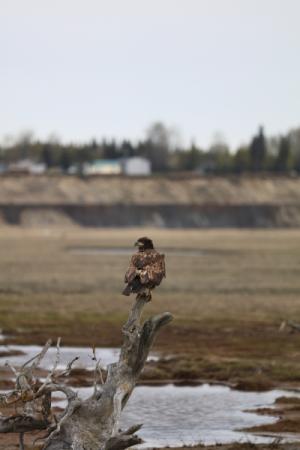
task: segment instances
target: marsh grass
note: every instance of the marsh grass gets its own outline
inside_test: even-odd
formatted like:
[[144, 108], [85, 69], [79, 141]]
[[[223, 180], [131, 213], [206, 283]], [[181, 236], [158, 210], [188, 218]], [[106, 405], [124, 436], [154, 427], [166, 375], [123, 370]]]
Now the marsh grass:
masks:
[[257, 377], [278, 382], [300, 382], [300, 334], [279, 333], [281, 320], [288, 318], [300, 321], [300, 230], [206, 230], [68, 229], [27, 229], [2, 227], [0, 233], [0, 327], [11, 336], [10, 341], [26, 343], [42, 343], [49, 336], [62, 336], [64, 344], [118, 346], [121, 341], [120, 328], [125, 319], [132, 300], [122, 296], [123, 276], [128, 264], [129, 255], [82, 254], [71, 251], [75, 248], [115, 247], [130, 247], [139, 235], [148, 235], [152, 237], [158, 249], [169, 248], [202, 250], [200, 255], [167, 254], [167, 278], [154, 293], [153, 300], [147, 307], [148, 315], [167, 309], [175, 315], [175, 322], [163, 332], [156, 346], [163, 351], [181, 355], [175, 367], [167, 366], [165, 370], [176, 377], [189, 371], [192, 378], [232, 379], [239, 380]]

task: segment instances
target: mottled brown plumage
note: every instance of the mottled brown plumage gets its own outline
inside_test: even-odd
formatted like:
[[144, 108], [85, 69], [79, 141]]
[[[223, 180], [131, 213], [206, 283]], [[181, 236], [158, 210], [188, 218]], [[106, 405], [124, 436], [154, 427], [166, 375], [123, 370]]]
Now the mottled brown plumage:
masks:
[[161, 254], [155, 250], [152, 240], [146, 237], [142, 237], [134, 244], [138, 246], [138, 252], [132, 256], [129, 267], [125, 274], [125, 280], [126, 286], [122, 293], [125, 295], [129, 295], [132, 293], [143, 295], [151, 299], [151, 291], [161, 283], [162, 279], [166, 276], [165, 265], [165, 258], [163, 254]]

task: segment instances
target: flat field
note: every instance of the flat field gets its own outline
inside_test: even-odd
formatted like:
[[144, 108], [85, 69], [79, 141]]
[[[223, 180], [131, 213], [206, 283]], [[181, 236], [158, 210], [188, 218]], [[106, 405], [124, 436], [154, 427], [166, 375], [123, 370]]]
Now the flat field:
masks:
[[121, 328], [133, 299], [122, 296], [123, 279], [130, 255], [122, 250], [133, 248], [134, 241], [141, 235], [148, 235], [154, 240], [156, 247], [166, 254], [167, 278], [153, 294], [153, 301], [146, 306], [146, 316], [168, 310], [174, 314], [174, 321], [161, 333], [156, 342], [156, 349], [175, 356], [172, 360], [161, 362], [149, 371], [148, 376], [151, 380], [174, 379], [182, 380], [201, 379], [231, 382], [245, 388], [258, 388], [271, 385], [298, 385], [300, 381], [300, 333], [291, 334], [287, 328], [279, 332], [280, 323], [287, 318], [300, 322], [300, 230], [208, 230], [108, 229], [29, 229], [2, 227], [0, 233], [0, 327], [10, 342], [42, 344], [47, 338], [61, 336], [65, 344], [108, 346], [118, 346], [121, 342]]

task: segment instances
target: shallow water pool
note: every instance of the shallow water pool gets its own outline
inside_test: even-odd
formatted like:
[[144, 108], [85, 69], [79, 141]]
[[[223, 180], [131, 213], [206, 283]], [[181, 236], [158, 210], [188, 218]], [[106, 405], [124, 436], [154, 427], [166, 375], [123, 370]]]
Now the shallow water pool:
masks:
[[[276, 398], [283, 396], [296, 396], [294, 392], [279, 390], [274, 390], [267, 392], [243, 392], [234, 390], [224, 386], [212, 385], [205, 384], [200, 386], [190, 387], [180, 387], [169, 384], [165, 386], [140, 386], [136, 387], [122, 415], [121, 428], [125, 429], [132, 425], [141, 423], [145, 424], [138, 433], [146, 443], [141, 447], [175, 447], [200, 443], [207, 445], [218, 443], [244, 442], [267, 443], [271, 442], [275, 439], [237, 430], [263, 424], [274, 423], [277, 419], [273, 417], [259, 415], [255, 413], [244, 412], [246, 410], [272, 406]], [[78, 391], [83, 398], [88, 397], [93, 391], [89, 388], [82, 388]]]
[[[245, 412], [246, 410], [272, 406], [277, 397], [284, 396], [296, 396], [295, 392], [276, 390], [265, 392], [243, 392], [234, 390], [224, 386], [212, 385], [205, 385], [188, 387], [170, 385], [161, 386], [138, 386], [134, 391], [123, 413], [120, 426], [124, 428], [140, 423], [145, 424], [138, 434], [147, 442], [142, 447], [171, 447], [201, 443], [208, 445], [218, 443], [228, 443], [237, 441], [262, 443], [270, 442], [274, 439], [239, 431], [244, 428], [275, 422], [277, 418]], [[78, 355], [80, 359], [74, 367], [81, 367], [90, 368], [94, 367], [91, 349], [82, 347], [61, 347], [61, 367], [65, 367], [67, 363]], [[5, 360], [9, 359], [11, 363], [17, 366], [22, 364], [41, 350], [41, 346], [25, 346], [15, 345], [7, 347], [1, 344], [0, 350], [16, 350], [24, 352], [24, 355], [14, 356], [7, 358], [0, 358], [0, 365], [4, 364]], [[117, 360], [120, 350], [116, 348], [98, 348], [97, 353], [104, 366]], [[52, 347], [48, 352], [41, 366], [45, 368], [52, 367], [56, 349]], [[76, 388], [83, 399], [92, 394], [92, 388]], [[63, 406], [63, 401], [57, 404]], [[157, 358], [156, 354], [151, 358]]]

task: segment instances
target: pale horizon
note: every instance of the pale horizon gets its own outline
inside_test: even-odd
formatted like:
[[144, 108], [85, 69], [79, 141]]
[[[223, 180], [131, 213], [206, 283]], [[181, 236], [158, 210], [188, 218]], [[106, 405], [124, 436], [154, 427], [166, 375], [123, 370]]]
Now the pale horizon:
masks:
[[188, 145], [193, 139], [199, 147], [208, 148], [216, 133], [220, 133], [233, 150], [249, 141], [256, 132], [259, 125], [263, 125], [267, 135], [278, 135], [300, 126], [300, 36], [299, 25], [300, 3], [296, 0], [154, 0], [150, 1], [126, 0], [98, 1], [90, 0], [46, 0], [42, 3], [36, 0], [11, 0], [1, 2], [0, 31], [1, 66], [0, 73], [1, 96], [0, 117], [0, 141], [10, 136], [16, 136], [25, 130], [32, 130], [36, 137], [43, 140], [55, 133], [63, 142], [85, 142], [95, 138], [139, 140], [145, 138], [145, 131], [152, 122], [162, 121], [165, 125], [179, 130], [183, 144]]

